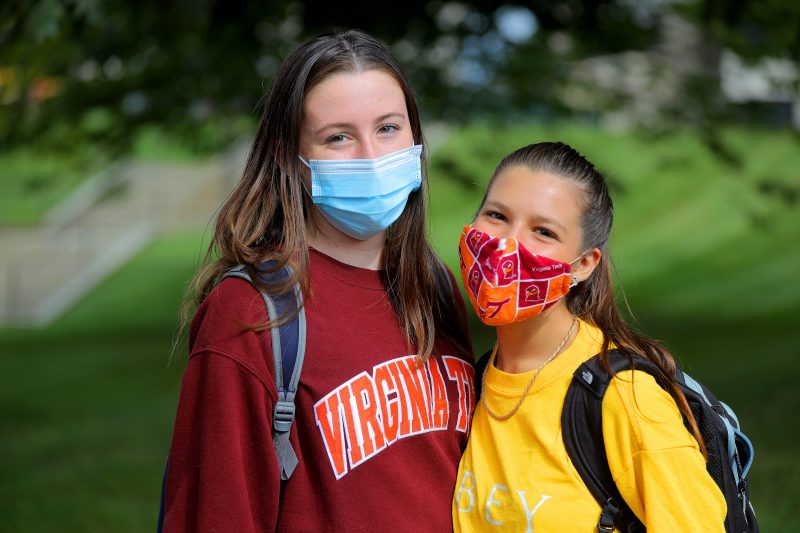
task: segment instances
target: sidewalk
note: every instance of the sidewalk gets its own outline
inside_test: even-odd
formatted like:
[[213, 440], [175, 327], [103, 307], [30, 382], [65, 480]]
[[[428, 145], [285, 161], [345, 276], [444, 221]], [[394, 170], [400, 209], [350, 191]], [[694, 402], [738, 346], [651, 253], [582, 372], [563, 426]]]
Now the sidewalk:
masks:
[[202, 227], [209, 221], [241, 171], [247, 148], [239, 145], [222, 155], [201, 163], [175, 164], [129, 161], [113, 167], [111, 174], [78, 191], [46, 217], [51, 222], [38, 228], [0, 229], [0, 325], [42, 326], [52, 321], [106, 277], [134, 256], [161, 232]]

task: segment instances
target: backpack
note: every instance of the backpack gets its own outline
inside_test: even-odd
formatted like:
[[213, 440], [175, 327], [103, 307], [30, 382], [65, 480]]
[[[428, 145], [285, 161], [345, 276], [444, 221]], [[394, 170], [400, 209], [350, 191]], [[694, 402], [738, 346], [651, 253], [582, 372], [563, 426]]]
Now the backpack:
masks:
[[[298, 464], [297, 456], [289, 440], [290, 430], [294, 420], [295, 412], [294, 398], [297, 390], [305, 353], [306, 325], [300, 285], [295, 284], [293, 291], [279, 296], [269, 295], [254, 284], [244, 265], [239, 265], [225, 272], [219, 281], [229, 277], [244, 279], [254, 285], [258, 290], [265, 303], [270, 320], [289, 315], [298, 310], [289, 320], [277, 327], [271, 328], [272, 353], [275, 371], [275, 384], [279, 395], [273, 411], [273, 439], [277, 455], [282, 480], [288, 480]], [[269, 261], [255, 266], [260, 282], [267, 284], [283, 281], [290, 276], [291, 270], [288, 265], [271, 272], [275, 262]], [[167, 471], [169, 465], [167, 460], [162, 479], [161, 496], [157, 530], [160, 533], [163, 528]]]
[[[561, 420], [563, 440], [569, 456], [581, 478], [602, 508], [597, 527], [598, 532], [610, 532], [616, 530], [633, 533], [647, 530], [623, 500], [612, 478], [606, 457], [602, 428], [602, 399], [614, 374], [634, 368], [651, 374], [661, 386], [667, 390], [667, 382], [659, 368], [649, 360], [614, 349], [608, 351], [608, 370], [598, 354], [582, 364], [575, 372], [565, 397]], [[754, 452], [751, 442], [741, 431], [735, 413], [725, 404], [717, 399], [710, 390], [677, 368], [675, 380], [686, 398], [707, 447], [707, 469], [725, 497], [728, 509], [725, 521], [725, 530], [729, 533], [758, 533], [759, 528], [751, 502], [746, 476], [752, 464]], [[476, 366], [475, 376], [478, 383], [489, 358], [485, 356]], [[480, 397], [479, 382], [475, 394]]]

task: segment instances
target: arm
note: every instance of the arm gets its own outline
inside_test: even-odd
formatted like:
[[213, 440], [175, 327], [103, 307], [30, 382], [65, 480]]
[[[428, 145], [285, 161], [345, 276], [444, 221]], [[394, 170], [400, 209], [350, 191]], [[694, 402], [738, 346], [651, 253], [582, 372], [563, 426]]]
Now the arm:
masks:
[[276, 526], [280, 480], [271, 433], [272, 402], [263, 383], [239, 363], [222, 353], [204, 351], [193, 355], [184, 375], [170, 455], [167, 476], [164, 531], [236, 531], [241, 532], [274, 531]]
[[166, 478], [164, 531], [274, 531], [277, 521], [280, 479], [272, 434], [272, 415], [276, 394], [271, 368], [271, 347], [269, 331], [257, 332], [244, 325], [265, 323], [267, 316], [263, 301], [254, 288], [243, 280], [225, 280], [207, 298], [197, 311], [192, 326], [191, 340], [192, 352], [183, 378]]
[[685, 428], [682, 417], [672, 397], [658, 385], [652, 376], [643, 372], [627, 371], [619, 373], [612, 381], [603, 402], [603, 431], [610, 470], [623, 498], [651, 533], [682, 531], [724, 532], [726, 503], [718, 487], [706, 470], [705, 461], [692, 434]]

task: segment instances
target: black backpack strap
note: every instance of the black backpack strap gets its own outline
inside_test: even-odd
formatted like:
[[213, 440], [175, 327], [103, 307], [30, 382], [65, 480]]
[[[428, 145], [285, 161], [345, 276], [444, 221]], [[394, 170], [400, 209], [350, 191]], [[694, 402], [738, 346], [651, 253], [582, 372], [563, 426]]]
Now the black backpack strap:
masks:
[[562, 435], [567, 452], [581, 478], [602, 508], [597, 528], [600, 533], [616, 530], [628, 532], [646, 531], [644, 527], [625, 503], [615, 484], [608, 465], [602, 429], [602, 401], [613, 375], [623, 370], [634, 368], [652, 373], [654, 365], [643, 359], [632, 357], [618, 350], [610, 350], [607, 355], [610, 373], [598, 354], [579, 366], [575, 372], [565, 397], [562, 413]]
[[475, 395], [476, 403], [480, 401], [482, 386], [482, 380], [483, 374], [491, 358], [491, 349], [483, 354], [475, 363], [474, 378]]
[[[305, 353], [306, 325], [301, 289], [296, 283], [292, 291], [276, 296], [271, 296], [259, 288], [259, 292], [265, 303], [270, 321], [296, 313], [291, 319], [271, 329], [271, 336], [276, 388], [278, 393], [278, 400], [275, 405], [273, 415], [273, 438], [281, 473], [281, 480], [289, 480], [298, 463], [297, 456], [290, 443], [289, 437], [295, 414], [295, 406], [294, 401], [298, 386]], [[267, 284], [274, 284], [287, 280], [291, 275], [291, 269], [288, 265], [276, 270], [274, 260], [256, 265], [255, 270], [260, 282]], [[221, 278], [236, 277], [254, 283], [244, 265], [239, 265], [225, 273]]]
[[169, 458], [166, 459], [163, 471], [160, 504], [157, 525], [157, 533], [162, 533], [165, 514], [166, 483], [168, 467], [169, 463]]

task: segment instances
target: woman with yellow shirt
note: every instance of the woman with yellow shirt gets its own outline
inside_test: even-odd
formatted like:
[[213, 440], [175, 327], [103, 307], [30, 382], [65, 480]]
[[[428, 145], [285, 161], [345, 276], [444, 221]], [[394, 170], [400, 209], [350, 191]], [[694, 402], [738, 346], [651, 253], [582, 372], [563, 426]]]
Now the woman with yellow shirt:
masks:
[[[492, 177], [475, 220], [464, 229], [459, 246], [462, 276], [468, 295], [482, 321], [497, 328], [497, 343], [481, 376], [482, 392], [476, 406], [468, 445], [460, 464], [453, 504], [454, 531], [596, 532], [601, 509], [571, 462], [562, 439], [561, 420], [563, 402], [574, 371], [584, 361], [615, 346], [653, 361], [667, 377], [674, 375], [675, 363], [666, 347], [631, 330], [622, 319], [613, 298], [608, 243], [614, 211], [605, 180], [589, 161], [564, 143], [540, 143], [521, 148], [502, 160]], [[685, 398], [674, 382], [669, 393], [644, 371], [619, 372], [611, 381], [602, 404], [602, 427], [609, 469], [624, 501], [649, 532], [723, 532], [727, 505], [719, 489], [706, 470], [703, 442]], [[691, 431], [684, 426], [683, 416], [690, 422]]]

